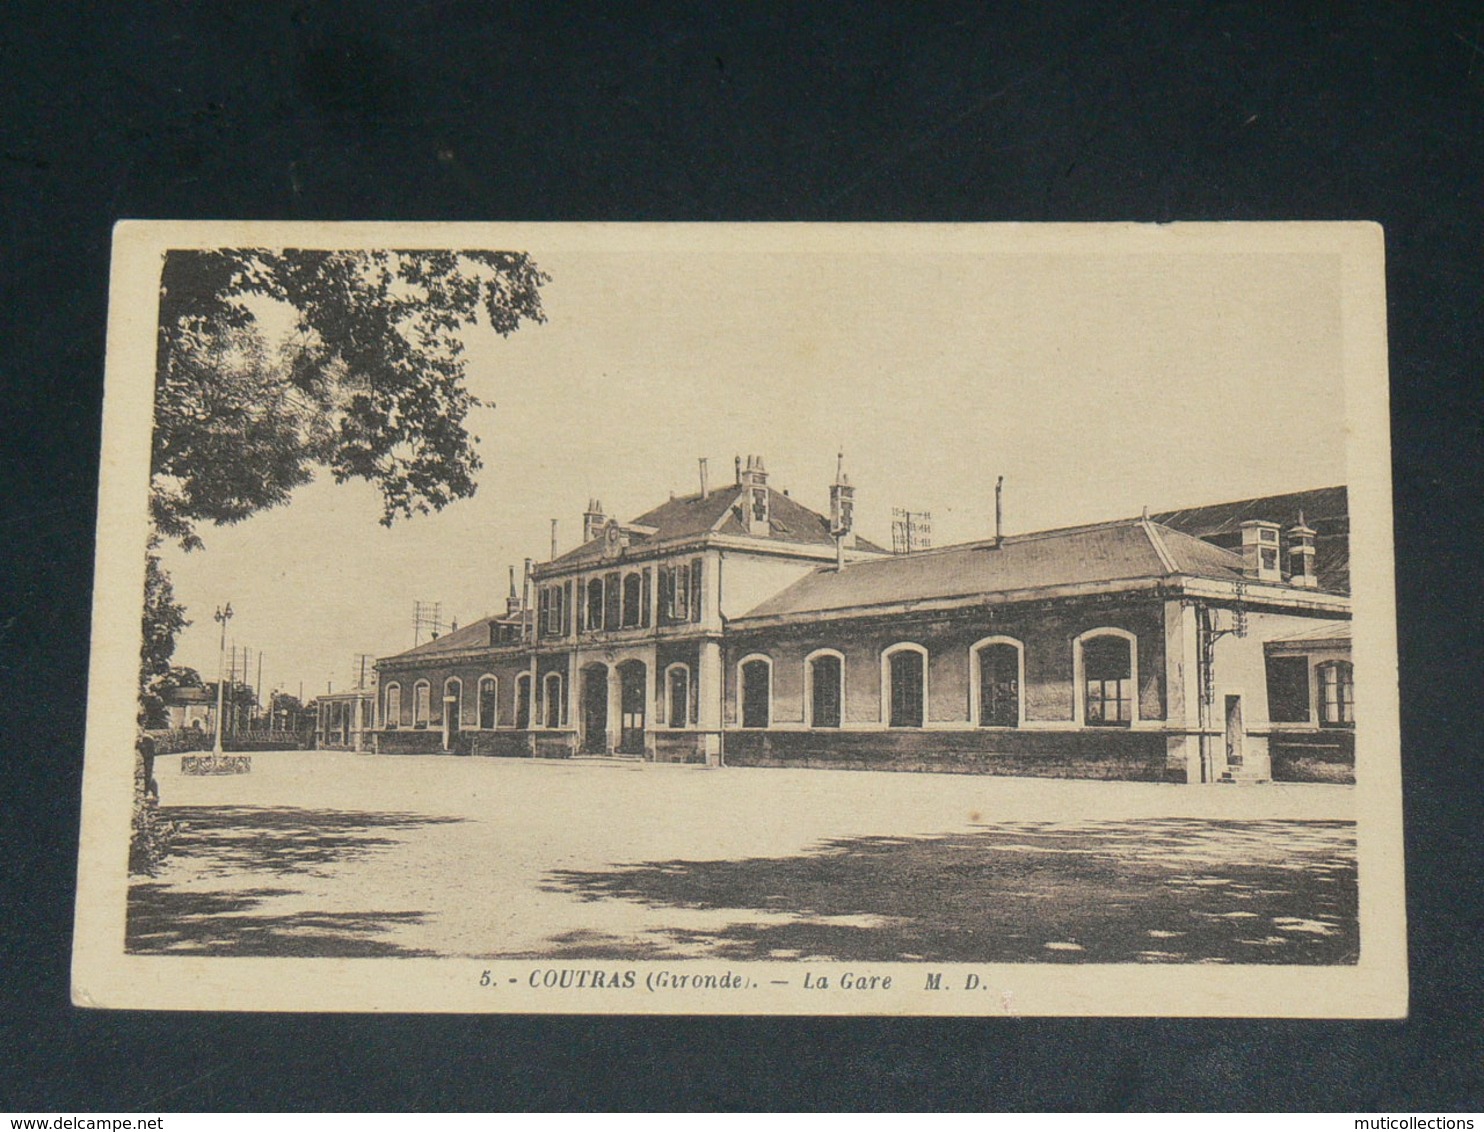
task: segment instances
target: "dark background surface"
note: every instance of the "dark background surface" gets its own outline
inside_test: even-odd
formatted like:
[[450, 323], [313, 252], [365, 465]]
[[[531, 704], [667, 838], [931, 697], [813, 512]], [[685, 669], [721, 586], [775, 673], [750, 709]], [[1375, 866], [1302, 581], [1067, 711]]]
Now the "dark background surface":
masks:
[[[0, 370], [5, 396], [0, 684], [4, 706], [0, 1110], [570, 1108], [1093, 1108], [1424, 1110], [1484, 1106], [1479, 879], [1479, 492], [1484, 154], [1484, 11], [1475, 5], [1199, 4], [1048, 6], [674, 7], [638, 4], [602, 12], [408, 1], [392, 4], [7, 4], [0, 25]], [[110, 225], [119, 217], [312, 219], [1023, 220], [1369, 219], [1387, 229], [1413, 1010], [1407, 1022], [553, 1018], [127, 1014], [72, 1009], [67, 976], [82, 747]]]

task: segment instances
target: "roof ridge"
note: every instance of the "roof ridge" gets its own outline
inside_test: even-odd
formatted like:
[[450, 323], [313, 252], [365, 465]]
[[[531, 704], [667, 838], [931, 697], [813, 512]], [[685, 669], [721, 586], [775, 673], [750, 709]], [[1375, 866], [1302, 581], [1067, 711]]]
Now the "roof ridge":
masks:
[[1163, 539], [1155, 524], [1146, 514], [1140, 521], [1139, 525], [1147, 537], [1166, 572], [1170, 574], [1178, 573], [1175, 563], [1167, 548], [1164, 544]]
[[721, 526], [725, 524], [731, 516], [733, 511], [741, 501], [745, 493], [739, 485], [734, 485], [734, 489], [737, 493], [734, 497], [732, 503], [722, 510], [718, 517], [708, 528], [708, 532], [719, 532]]

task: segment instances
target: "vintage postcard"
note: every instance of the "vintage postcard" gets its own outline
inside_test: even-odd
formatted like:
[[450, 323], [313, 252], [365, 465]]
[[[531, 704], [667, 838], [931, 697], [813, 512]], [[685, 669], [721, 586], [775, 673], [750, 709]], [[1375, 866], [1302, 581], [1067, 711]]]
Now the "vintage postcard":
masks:
[[1368, 224], [1015, 225], [121, 223], [115, 231], [73, 999], [93, 1007], [317, 1011], [1398, 1017], [1407, 999], [1382, 231]]

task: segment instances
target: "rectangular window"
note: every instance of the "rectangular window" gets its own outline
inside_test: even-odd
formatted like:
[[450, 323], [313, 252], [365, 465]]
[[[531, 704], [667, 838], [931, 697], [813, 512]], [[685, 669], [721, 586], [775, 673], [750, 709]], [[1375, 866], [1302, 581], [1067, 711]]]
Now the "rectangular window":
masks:
[[1130, 641], [1119, 637], [1101, 636], [1088, 640], [1083, 647], [1084, 671], [1084, 719], [1088, 725], [1125, 726], [1131, 723], [1133, 717], [1132, 684], [1132, 655]]
[[601, 578], [591, 578], [587, 584], [587, 594], [585, 628], [590, 631], [598, 630], [602, 626], [604, 605], [603, 582]]
[[763, 728], [768, 726], [770, 721], [771, 675], [769, 663], [761, 659], [748, 661], [741, 666], [741, 725], [745, 728]]
[[565, 586], [543, 587], [540, 591], [538, 600], [540, 629], [542, 635], [548, 637], [560, 637], [563, 633]]
[[688, 668], [676, 667], [669, 670], [668, 725], [673, 728], [680, 728], [686, 726], [689, 714], [690, 685]]
[[515, 688], [515, 727], [523, 730], [529, 728], [531, 701], [531, 678], [529, 673], [524, 673], [517, 677]]
[[922, 727], [924, 720], [924, 657], [916, 651], [904, 649], [891, 655], [889, 663], [890, 695], [889, 726], [894, 727]]
[[1273, 722], [1310, 722], [1310, 698], [1309, 665], [1307, 656], [1279, 656], [1267, 657], [1266, 672], [1269, 718]]
[[670, 613], [671, 620], [676, 623], [689, 620], [690, 570], [689, 565], [680, 565], [673, 568], [673, 576], [672, 601]]
[[831, 655], [815, 657], [810, 666], [811, 696], [811, 715], [810, 722], [813, 727], [838, 728], [841, 724], [841, 664], [839, 658]]
[[603, 582], [603, 629], [612, 631], [620, 627], [621, 609], [620, 576], [616, 572], [605, 575]]
[[630, 573], [623, 578], [623, 598], [622, 621], [623, 627], [630, 628], [639, 626], [641, 622], [642, 600], [642, 582], [639, 573]]
[[1345, 662], [1331, 662], [1319, 666], [1321, 725], [1336, 727], [1348, 727], [1354, 725], [1354, 697], [1353, 670], [1350, 664]]

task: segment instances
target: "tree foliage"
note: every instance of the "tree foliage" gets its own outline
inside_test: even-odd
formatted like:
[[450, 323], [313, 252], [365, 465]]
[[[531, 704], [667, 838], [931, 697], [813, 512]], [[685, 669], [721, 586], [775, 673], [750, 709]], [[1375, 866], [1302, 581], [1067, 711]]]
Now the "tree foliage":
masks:
[[[185, 674], [169, 666], [178, 633], [190, 623], [156, 551], [163, 537], [189, 550], [202, 546], [198, 523], [231, 524], [284, 502], [322, 466], [341, 482], [360, 477], [382, 491], [384, 525], [474, 494], [480, 461], [465, 420], [480, 401], [465, 387], [464, 331], [482, 324], [507, 337], [525, 321], [545, 322], [539, 289], [549, 280], [526, 253], [493, 251], [216, 249], [169, 251], [164, 260], [160, 288], [150, 506], [153, 530], [147, 555], [140, 674], [140, 726], [157, 728], [166, 719], [162, 692]], [[153, 742], [142, 734], [136, 752], [136, 788], [130, 870], [151, 872], [163, 857], [171, 829], [159, 822], [150, 785]], [[269, 329], [277, 320], [289, 329], [275, 338]]]
[[[480, 461], [465, 422], [479, 401], [466, 387], [463, 333], [480, 323], [507, 337], [525, 321], [544, 322], [540, 291], [547, 278], [526, 253], [485, 251], [355, 251], [219, 249], [172, 251], [165, 257], [160, 296], [151, 508], [155, 530], [189, 549], [200, 545], [197, 523], [229, 524], [284, 502], [322, 466], [340, 483], [356, 477], [376, 484], [383, 497], [382, 523], [437, 509], [474, 493]], [[263, 324], [274, 311], [286, 314], [291, 331], [271, 342]]]
[[144, 726], [155, 727], [164, 726], [165, 714], [162, 694], [173, 671], [188, 672], [188, 668], [174, 671], [170, 665], [179, 632], [190, 624], [185, 608], [176, 600], [171, 579], [162, 566], [152, 544], [146, 558], [146, 569], [140, 673], [141, 692], [140, 723]]

